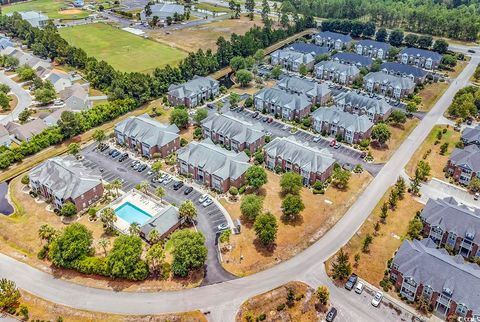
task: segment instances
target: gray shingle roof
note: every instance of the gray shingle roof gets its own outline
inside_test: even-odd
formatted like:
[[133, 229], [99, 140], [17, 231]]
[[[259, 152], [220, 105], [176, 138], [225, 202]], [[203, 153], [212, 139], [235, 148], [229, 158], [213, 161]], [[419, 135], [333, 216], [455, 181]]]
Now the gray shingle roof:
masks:
[[415, 86], [415, 84], [410, 78], [397, 76], [386, 73], [382, 71], [377, 72], [371, 72], [364, 77], [364, 82], [372, 81], [375, 83], [379, 83], [385, 85], [391, 86], [394, 88], [409, 89]]
[[315, 56], [319, 55], [326, 54], [330, 51], [328, 47], [321, 46], [315, 45], [317, 44], [309, 43], [298, 42], [293, 44], [292, 44], [287, 47], [288, 48], [295, 51], [303, 53], [309, 53]]
[[236, 118], [234, 114], [228, 113], [223, 114], [215, 114], [209, 117], [202, 122], [202, 127], [206, 128], [240, 143], [246, 142], [247, 143], [252, 143], [264, 136], [263, 127], [257, 123], [253, 124], [241, 119]]
[[328, 31], [322, 31], [315, 35], [315, 38], [329, 38], [335, 41], [338, 40], [347, 43], [352, 41], [352, 38], [348, 35], [334, 32]]
[[10, 38], [6, 37], [0, 37], [0, 49], [4, 49], [8, 47], [13, 47], [14, 45]]
[[345, 64], [335, 61], [322, 61], [315, 65], [315, 70], [318, 68], [323, 67], [324, 70], [332, 72], [337, 72], [343, 74], [344, 74], [348, 77], [351, 76], [355, 76], [360, 74], [360, 71], [355, 65]]
[[41, 133], [47, 126], [42, 119], [36, 119], [21, 125], [13, 122], [7, 123], [6, 127], [9, 132], [14, 135], [17, 139], [22, 141], [31, 139], [35, 135]]
[[381, 49], [386, 53], [393, 47], [389, 44], [384, 42], [382, 42], [366, 39], [360, 41], [356, 44], [363, 46], [361, 47], [376, 48]]
[[393, 263], [398, 266], [404, 277], [412, 277], [418, 283], [430, 286], [434, 290], [441, 293], [447, 287], [452, 293], [452, 298], [455, 302], [464, 304], [475, 313], [480, 313], [480, 271], [480, 267], [475, 264], [465, 263], [463, 259], [460, 255], [455, 256], [450, 256], [445, 249], [436, 249], [436, 245], [431, 239], [425, 239], [421, 241], [415, 240], [411, 241], [405, 240], [400, 247], [393, 260]]
[[480, 172], [480, 148], [475, 145], [469, 145], [463, 149], [457, 148], [453, 151], [450, 157], [450, 161], [453, 165], [458, 166], [469, 169], [475, 172]]
[[427, 72], [424, 70], [420, 68], [410, 65], [400, 63], [396, 62], [385, 62], [380, 67], [382, 70], [391, 71], [402, 74], [407, 75], [405, 76], [411, 75], [417, 78], [422, 78], [426, 76]]
[[74, 84], [66, 88], [59, 93], [60, 98], [65, 102], [65, 106], [70, 109], [78, 111], [84, 109], [88, 107], [88, 86], [78, 84]]
[[335, 163], [335, 160], [330, 152], [325, 149], [320, 150], [311, 146], [307, 143], [298, 141], [292, 136], [285, 138], [276, 138], [267, 144], [264, 148], [267, 154], [271, 157], [281, 157], [282, 160], [287, 160], [295, 164], [299, 165], [301, 169], [308, 172], [323, 173], [331, 166]]
[[191, 80], [184, 83], [175, 85], [173, 84], [169, 86], [168, 93], [171, 95], [180, 99], [185, 98], [191, 97], [195, 96], [208, 89], [213, 88], [215, 84], [219, 85], [219, 82], [210, 77], [205, 77], [196, 76]]
[[115, 128], [115, 131], [119, 132], [129, 137], [146, 144], [151, 147], [156, 146], [162, 147], [163, 146], [179, 137], [179, 128], [175, 125], [165, 125], [151, 118], [146, 114], [136, 117], [130, 117], [117, 124]]
[[47, 126], [52, 126], [57, 124], [61, 117], [61, 114], [65, 111], [70, 111], [72, 110], [66, 107], [63, 107], [53, 112], [46, 116], [43, 120]]
[[259, 98], [266, 102], [277, 105], [290, 110], [303, 110], [311, 104], [309, 99], [306, 95], [302, 94], [292, 94], [277, 88], [264, 88], [255, 94], [255, 98]]
[[101, 175], [96, 173], [92, 170], [85, 167], [79, 162], [72, 157], [60, 158], [62, 157], [55, 157], [44, 162], [31, 170], [29, 176], [31, 181], [39, 182], [42, 185], [51, 189], [56, 196], [65, 200], [70, 198], [74, 199], [95, 187], [101, 184]]
[[146, 222], [145, 224], [140, 227], [140, 231], [146, 240], [149, 241], [149, 232], [156, 229], [160, 236], [164, 235], [166, 233], [171, 229], [177, 225], [180, 220], [178, 213], [178, 209], [170, 204], [168, 207], [164, 208], [161, 212], [157, 214]]
[[387, 114], [391, 109], [391, 105], [386, 102], [383, 98], [379, 99], [370, 97], [366, 95], [359, 94], [353, 91], [341, 93], [335, 97], [335, 103], [343, 105], [352, 106], [364, 111], [370, 111], [374, 113], [374, 114], [383, 115]]
[[312, 97], [323, 97], [331, 92], [327, 84], [324, 83], [320, 84], [314, 81], [297, 77], [284, 77], [275, 86], [283, 90], [298, 93], [304, 94], [311, 98]]
[[206, 139], [200, 142], [193, 141], [177, 152], [177, 159], [193, 166], [203, 169], [203, 171], [216, 176], [224, 180], [228, 178], [236, 179], [243, 175], [250, 166], [249, 162], [249, 157], [243, 152], [237, 153], [227, 150], [215, 145], [210, 139]]
[[363, 115], [352, 114], [344, 111], [340, 108], [336, 107], [330, 108], [324, 107], [320, 107], [311, 114], [313, 119], [318, 122], [326, 122], [337, 126], [345, 129], [354, 133], [364, 133], [368, 131], [374, 125], [365, 114]]
[[462, 137], [461, 137], [464, 142], [468, 144], [476, 142], [480, 142], [480, 125], [478, 125], [474, 128], [465, 128], [462, 134]]
[[371, 66], [373, 62], [372, 58], [361, 55], [355, 53], [345, 52], [340, 52], [332, 56], [332, 59], [351, 64], [364, 66], [366, 67]]
[[442, 55], [438, 53], [433, 51], [416, 48], [410, 47], [411, 48], [406, 48], [401, 51], [400, 54], [406, 54], [410, 56], [422, 57], [426, 58], [430, 58], [434, 61], [439, 61], [442, 59]]
[[429, 199], [421, 214], [423, 220], [432, 226], [440, 227], [444, 231], [453, 232], [459, 237], [463, 238], [469, 233], [475, 243], [480, 244], [480, 209], [476, 208], [469, 208], [459, 203], [453, 198], [447, 198], [445, 199]]
[[277, 58], [282, 60], [286, 60], [299, 63], [300, 64], [308, 64], [314, 61], [315, 59], [314, 55], [310, 53], [304, 53], [293, 50], [287, 49], [282, 49], [276, 51], [271, 54], [272, 57], [277, 57]]

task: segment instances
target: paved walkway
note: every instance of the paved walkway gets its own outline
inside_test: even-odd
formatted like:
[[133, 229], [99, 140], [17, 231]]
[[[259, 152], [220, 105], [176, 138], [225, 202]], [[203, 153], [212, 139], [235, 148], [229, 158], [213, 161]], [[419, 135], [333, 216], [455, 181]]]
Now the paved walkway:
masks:
[[11, 79], [9, 76], [5, 75], [5, 71], [0, 71], [0, 83], [8, 85], [11, 89], [11, 93], [17, 97], [18, 101], [17, 105], [13, 111], [8, 114], [0, 116], [0, 124], [4, 125], [11, 121], [17, 119], [20, 113], [32, 104], [32, 99], [29, 93], [20, 85]]

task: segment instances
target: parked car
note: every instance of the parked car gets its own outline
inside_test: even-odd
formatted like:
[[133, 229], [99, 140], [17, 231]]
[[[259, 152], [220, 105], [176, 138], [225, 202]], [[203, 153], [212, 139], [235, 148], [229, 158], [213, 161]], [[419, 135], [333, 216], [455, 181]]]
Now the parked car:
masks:
[[329, 311], [326, 316], [326, 321], [329, 322], [333, 322], [337, 314], [337, 312], [336, 308], [332, 307]]
[[313, 138], [313, 142], [317, 143], [318, 142], [322, 139], [318, 136], [316, 136]]
[[474, 194], [474, 200], [479, 200], [480, 195], [478, 192]]
[[361, 294], [363, 292], [364, 288], [365, 287], [363, 283], [359, 281], [359, 283], [358, 281], [355, 287], [355, 291], [357, 294]]
[[134, 171], [138, 170], [139, 166], [140, 168], [142, 164], [140, 163], [142, 162], [136, 162], [138, 163], [134, 164], [132, 168], [134, 169], [132, 170], [136, 170]]
[[476, 51], [472, 49], [468, 49], [467, 52], [472, 53], [476, 53]]
[[378, 307], [381, 302], [383, 298], [383, 294], [381, 292], [377, 291], [374, 296], [371, 302], [371, 303], [374, 307]]
[[215, 108], [215, 104], [213, 103], [208, 103], [207, 106], [209, 109], [214, 109]]
[[205, 194], [201, 196], [198, 200], [198, 202], [202, 204], [205, 200], [209, 198], [208, 194]]
[[268, 118], [266, 117], [265, 116], [262, 120], [262, 122], [265, 122], [263, 123], [267, 122]]
[[213, 202], [213, 200], [212, 199], [208, 197], [202, 204], [204, 208], [205, 207], [206, 207], [212, 204]]
[[115, 158], [121, 154], [118, 150], [116, 150], [112, 153], [111, 157], [112, 155], [112, 158]]
[[128, 153], [123, 153], [125, 154], [122, 154], [120, 158], [117, 160], [120, 162], [122, 162], [129, 158], [129, 157]]
[[182, 181], [178, 181], [174, 183], [173, 188], [175, 191], [180, 189], [184, 184], [184, 182]]
[[273, 122], [273, 118], [270, 117], [267, 119], [267, 123], [272, 123]]
[[339, 149], [341, 145], [339, 145], [341, 144], [337, 142], [334, 147], [334, 149]]
[[253, 113], [252, 118], [257, 118], [257, 117], [259, 114], [258, 110], [257, 112]]
[[229, 228], [229, 224], [226, 222], [223, 223], [217, 226], [218, 231], [223, 231], [228, 229]]
[[111, 155], [118, 150], [114, 149], [111, 149], [113, 150], [110, 150], [108, 154], [111, 156]]
[[163, 181], [162, 183], [165, 185], [167, 185], [174, 180], [173, 179], [171, 176], [167, 176]]
[[329, 144], [330, 147], [334, 147], [336, 145], [336, 141], [334, 138]]
[[143, 172], [147, 167], [147, 165], [146, 164], [142, 164], [138, 169], [137, 171], [139, 172]]
[[356, 274], [352, 273], [354, 274], [351, 274], [348, 280], [345, 285], [345, 288], [350, 291], [354, 286], [357, 281], [358, 278]]
[[140, 163], [140, 161], [136, 160], [135, 161], [134, 160], [130, 166], [132, 167], [132, 168]]
[[185, 191], [184, 189], [184, 194], [187, 195], [193, 191], [193, 187], [189, 186], [190, 187], [186, 187]]

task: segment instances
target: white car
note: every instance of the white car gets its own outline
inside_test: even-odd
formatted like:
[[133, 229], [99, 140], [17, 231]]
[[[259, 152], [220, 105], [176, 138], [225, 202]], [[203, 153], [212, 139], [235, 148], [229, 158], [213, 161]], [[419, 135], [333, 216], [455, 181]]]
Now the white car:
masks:
[[201, 196], [198, 200], [198, 202], [202, 204], [203, 202], [209, 198], [208, 194], [205, 194]]
[[356, 286], [355, 287], [355, 291], [357, 294], [361, 294], [363, 292], [364, 288], [364, 284], [361, 282], [357, 282]]
[[378, 307], [382, 300], [383, 296], [383, 294], [381, 292], [377, 291], [374, 296], [371, 302], [371, 303], [374, 307]]
[[313, 142], [317, 143], [318, 142], [319, 142], [321, 138], [319, 136], [315, 136], [313, 139]]
[[212, 204], [213, 202], [214, 201], [210, 198], [208, 198], [202, 203], [203, 207], [206, 207]]
[[162, 183], [165, 185], [166, 185], [173, 181], [173, 178], [169, 176], [165, 178]]
[[223, 231], [228, 229], [229, 228], [229, 224], [226, 222], [223, 223], [217, 226], [217, 230], [219, 231]]

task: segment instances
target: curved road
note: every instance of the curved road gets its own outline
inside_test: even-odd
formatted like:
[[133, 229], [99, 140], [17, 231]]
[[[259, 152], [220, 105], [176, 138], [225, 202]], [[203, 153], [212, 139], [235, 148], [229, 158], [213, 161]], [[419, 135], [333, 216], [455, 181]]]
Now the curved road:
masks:
[[385, 192], [395, 181], [397, 177], [415, 151], [421, 144], [437, 121], [450, 104], [455, 93], [461, 88], [467, 85], [471, 76], [480, 60], [480, 56], [475, 56], [459, 76], [451, 85], [431, 110], [416, 127], [340, 221], [317, 242], [298, 255], [269, 269], [250, 276], [199, 288], [172, 292], [146, 293], [117, 292], [86, 287], [61, 280], [4, 255], [0, 255], [0, 276], [4, 276], [15, 281], [19, 287], [53, 302], [81, 309], [126, 314], [149, 314], [195, 310], [211, 311], [209, 318], [216, 321], [232, 321], [240, 304], [248, 298], [267, 291], [292, 280], [301, 280], [315, 287], [321, 284], [330, 286], [332, 303], [345, 315], [342, 319], [360, 321], [381, 321], [386, 319], [380, 312], [349, 296], [340, 288], [333, 287], [331, 280], [326, 275], [323, 263], [350, 239], [366, 219]]
[[11, 79], [6, 75], [4, 71], [0, 71], [0, 83], [8, 85], [11, 89], [11, 93], [17, 97], [18, 101], [17, 105], [13, 111], [6, 115], [2, 116], [0, 123], [4, 125], [9, 122], [14, 120], [18, 118], [19, 114], [24, 110], [31, 105], [32, 99], [30, 95], [22, 86]]

